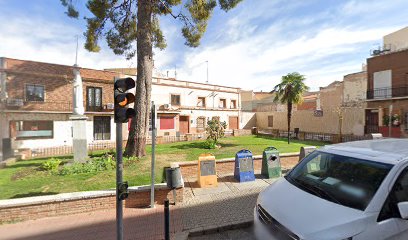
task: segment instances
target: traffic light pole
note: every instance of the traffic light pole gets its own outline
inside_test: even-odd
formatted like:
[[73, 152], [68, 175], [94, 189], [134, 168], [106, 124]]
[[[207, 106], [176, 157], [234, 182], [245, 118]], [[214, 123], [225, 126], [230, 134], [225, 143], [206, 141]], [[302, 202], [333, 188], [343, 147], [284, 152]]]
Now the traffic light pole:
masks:
[[116, 213], [117, 235], [117, 240], [123, 240], [123, 202], [124, 201], [119, 198], [119, 186], [123, 181], [123, 151], [122, 146], [123, 142], [122, 137], [122, 123], [116, 123], [116, 156], [117, 154], [116, 161]]

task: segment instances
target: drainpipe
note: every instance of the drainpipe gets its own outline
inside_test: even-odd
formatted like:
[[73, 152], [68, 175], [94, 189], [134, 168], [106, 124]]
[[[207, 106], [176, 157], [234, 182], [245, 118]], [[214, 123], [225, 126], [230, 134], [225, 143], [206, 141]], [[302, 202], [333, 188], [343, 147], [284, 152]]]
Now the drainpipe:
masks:
[[0, 102], [2, 103], [7, 99], [6, 82], [6, 78], [7, 76], [5, 72], [2, 71], [5, 70], [6, 66], [6, 63], [4, 58], [0, 58], [0, 85], [1, 89], [0, 96]]

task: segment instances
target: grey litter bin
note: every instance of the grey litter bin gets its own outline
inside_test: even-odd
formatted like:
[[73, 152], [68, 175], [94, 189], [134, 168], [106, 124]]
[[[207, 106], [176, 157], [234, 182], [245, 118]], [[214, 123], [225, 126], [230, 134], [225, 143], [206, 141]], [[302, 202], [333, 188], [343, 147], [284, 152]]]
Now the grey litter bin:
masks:
[[167, 187], [171, 189], [174, 189], [183, 187], [183, 182], [180, 167], [175, 167], [177, 168], [167, 168], [166, 171], [166, 177]]
[[315, 146], [309, 146], [305, 147], [301, 147], [300, 150], [299, 158], [299, 162], [308, 155], [317, 149]]

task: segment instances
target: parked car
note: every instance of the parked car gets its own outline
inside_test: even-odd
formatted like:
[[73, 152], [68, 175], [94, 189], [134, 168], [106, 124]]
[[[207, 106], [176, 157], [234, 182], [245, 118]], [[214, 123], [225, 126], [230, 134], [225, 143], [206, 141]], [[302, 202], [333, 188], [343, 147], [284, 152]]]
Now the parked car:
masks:
[[408, 139], [382, 139], [345, 143], [326, 146], [308, 155], [283, 177], [279, 179], [259, 194], [254, 212], [255, 235], [259, 239], [298, 240], [362, 240], [385, 239], [408, 239]]

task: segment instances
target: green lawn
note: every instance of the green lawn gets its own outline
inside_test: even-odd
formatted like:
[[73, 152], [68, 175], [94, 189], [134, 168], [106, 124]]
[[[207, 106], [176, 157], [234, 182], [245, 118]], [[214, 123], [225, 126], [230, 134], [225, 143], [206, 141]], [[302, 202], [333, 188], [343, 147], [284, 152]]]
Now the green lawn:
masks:
[[[0, 199], [6, 199], [33, 196], [46, 195], [67, 192], [110, 189], [115, 187], [115, 170], [107, 170], [102, 172], [61, 176], [50, 174], [41, 170], [40, 165], [48, 159], [29, 160], [19, 161], [0, 170]], [[262, 154], [263, 149], [269, 146], [275, 146], [281, 153], [298, 152], [301, 146], [309, 145], [320, 146], [324, 145], [324, 143], [313, 141], [292, 141], [289, 146], [285, 139], [278, 139], [265, 137], [249, 136], [234, 137], [221, 139], [222, 148], [210, 150], [203, 147], [203, 141], [182, 142], [157, 145], [156, 150], [156, 182], [163, 182], [164, 175], [163, 168], [169, 166], [171, 162], [197, 160], [199, 155], [203, 153], [211, 153], [215, 155], [217, 159], [234, 157], [236, 152], [244, 148], [252, 151], [254, 155]], [[147, 146], [148, 156], [140, 159], [125, 162], [124, 179], [128, 181], [130, 186], [150, 184], [150, 161], [151, 147]], [[72, 155], [63, 157], [57, 157], [65, 162], [71, 159]], [[94, 157], [103, 154], [93, 153]]]

